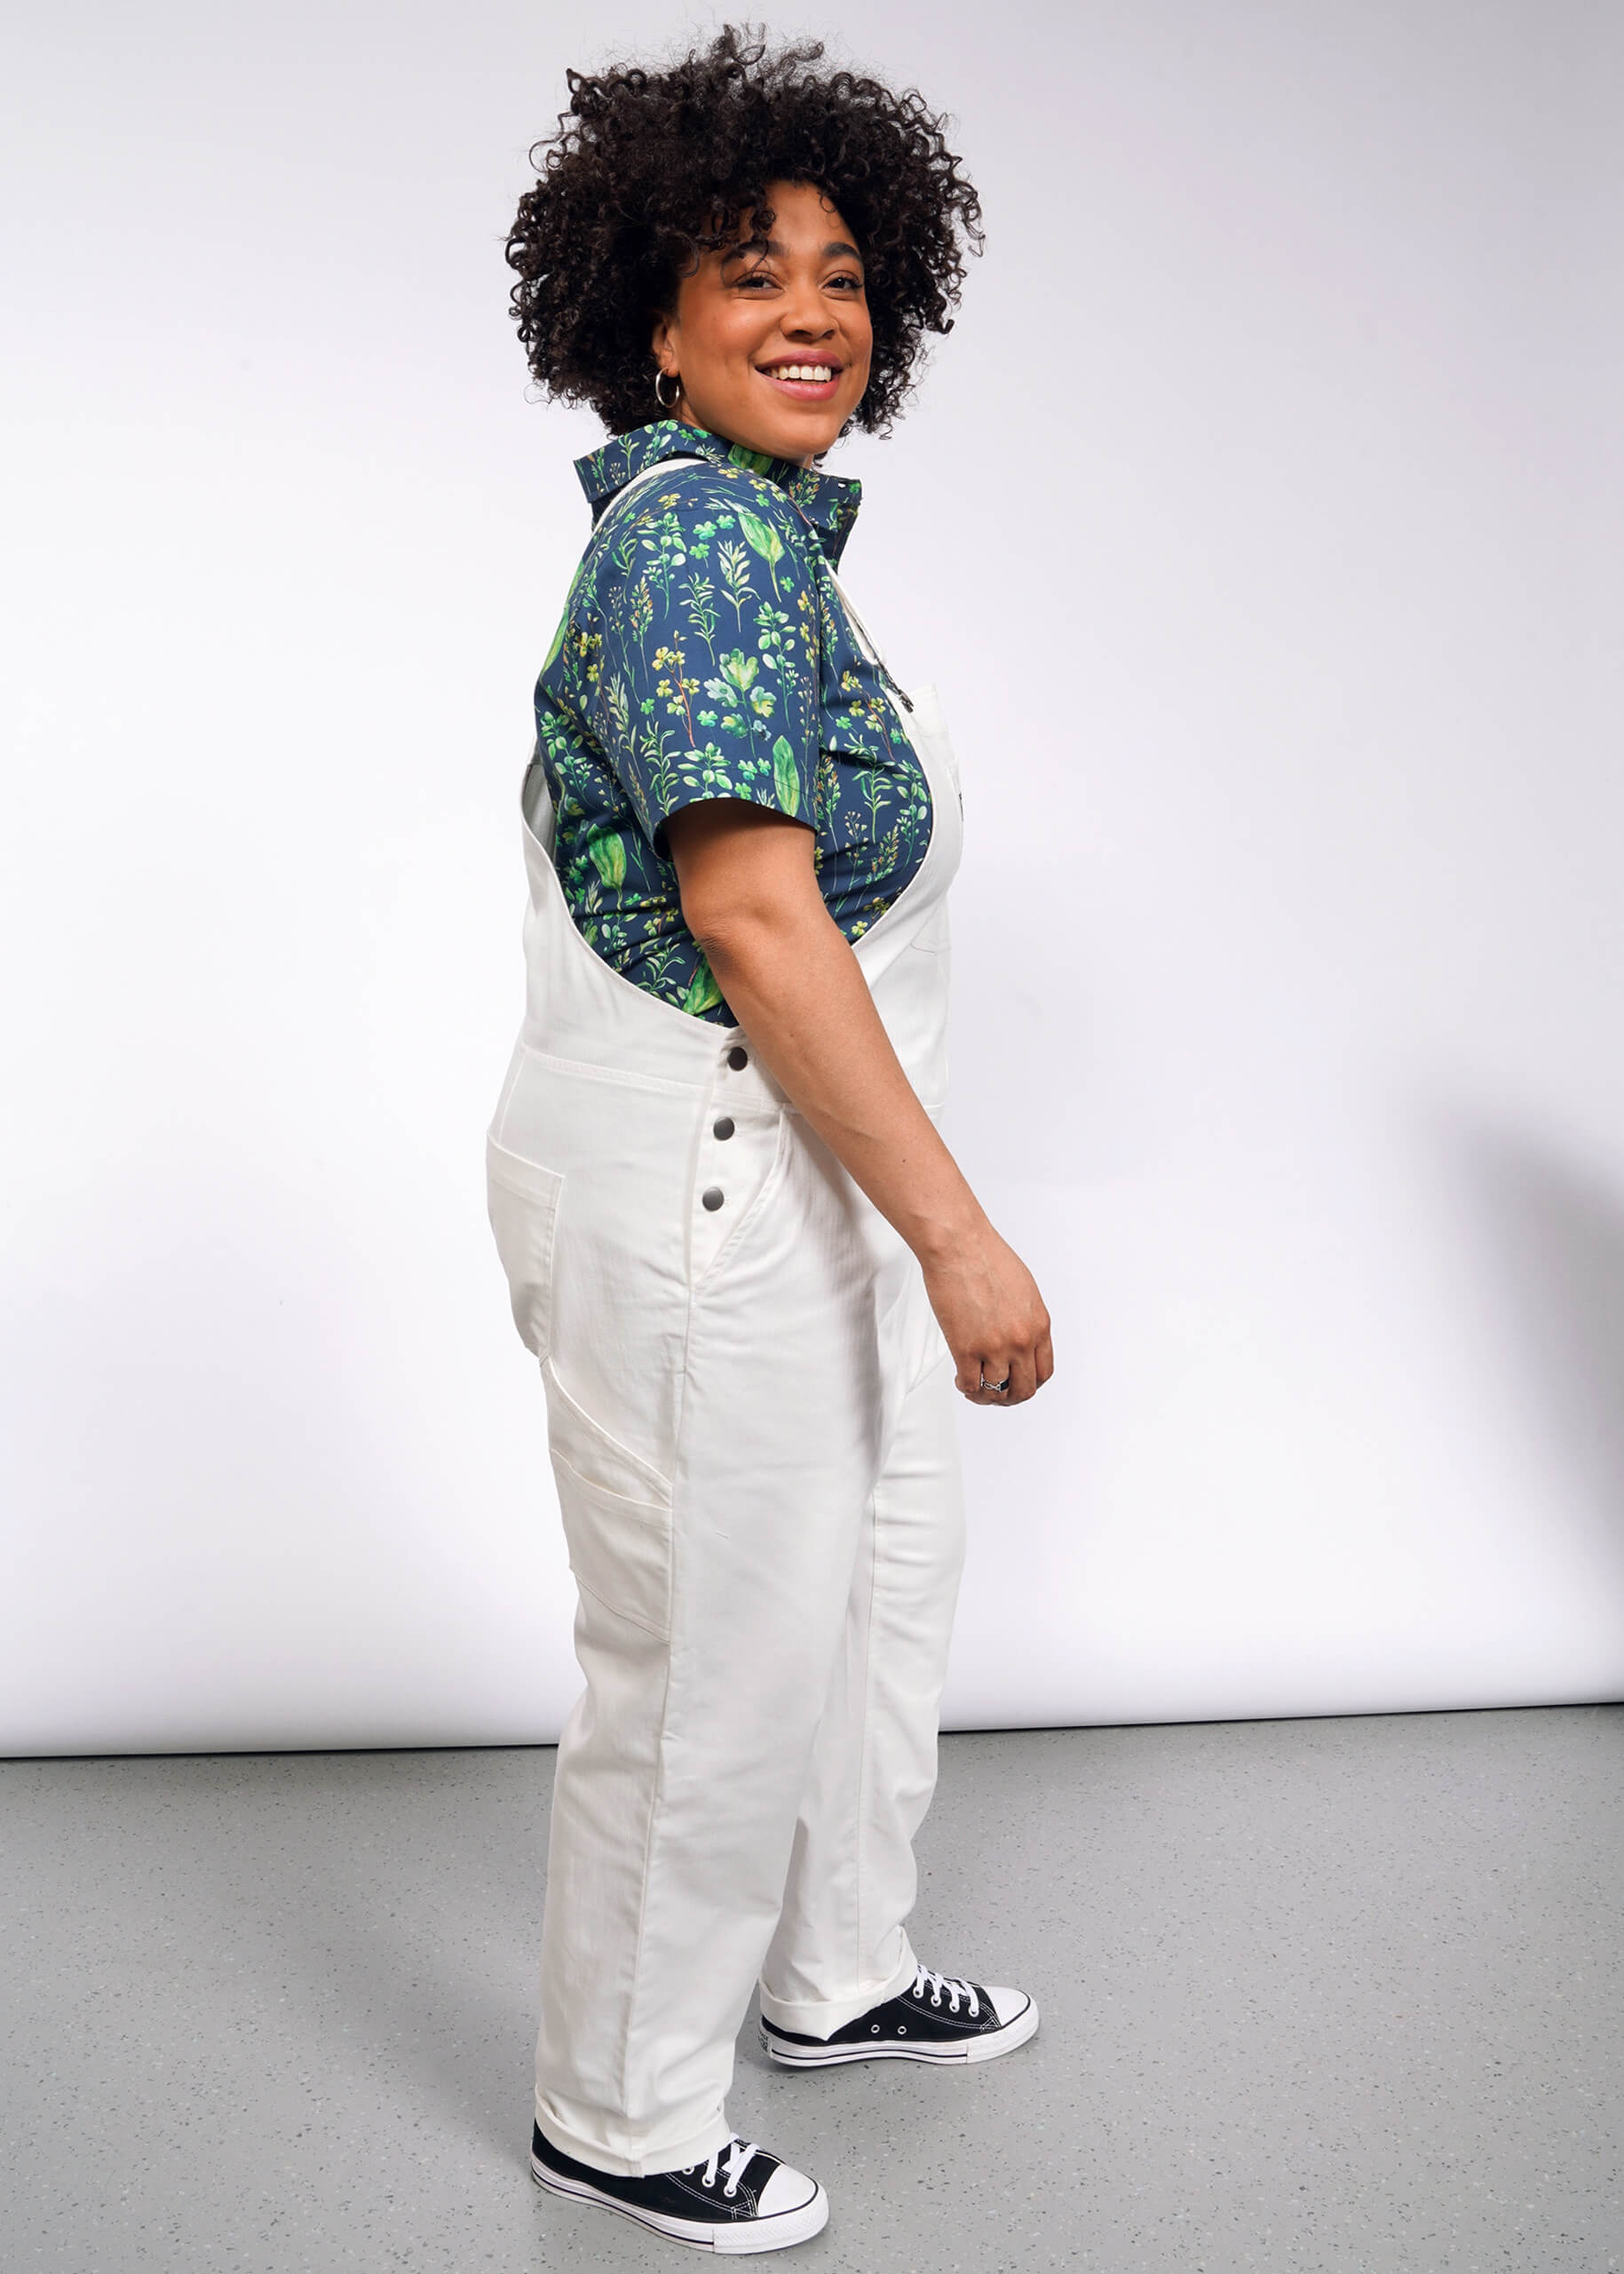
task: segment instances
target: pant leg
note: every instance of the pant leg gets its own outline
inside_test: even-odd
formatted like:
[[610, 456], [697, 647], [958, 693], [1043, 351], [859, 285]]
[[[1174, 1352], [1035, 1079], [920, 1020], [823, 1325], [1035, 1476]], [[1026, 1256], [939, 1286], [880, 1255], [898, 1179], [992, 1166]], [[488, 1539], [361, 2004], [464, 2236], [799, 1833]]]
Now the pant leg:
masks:
[[915, 1961], [904, 1924], [915, 1903], [917, 1878], [912, 1844], [935, 1788], [939, 1702], [964, 1551], [964, 1512], [956, 1442], [954, 1366], [927, 1311], [915, 1339], [923, 1343], [927, 1369], [909, 1392], [866, 1514], [840, 1647], [798, 1816], [780, 1917], [761, 1972], [761, 2010], [780, 2027], [823, 2037], [911, 1983]]
[[[559, 1747], [551, 1826], [537, 2061], [537, 2121], [558, 2145], [598, 2168], [633, 2174], [694, 2162], [725, 2142], [734, 2040], [777, 1924], [804, 1794], [893, 1412], [904, 1398], [909, 1354], [900, 1341], [912, 1258], [796, 1117], [784, 1119], [772, 1166], [734, 1232], [695, 1208], [689, 1251], [698, 1256], [682, 1356], [680, 1411], [669, 1476], [626, 1465], [611, 1437], [564, 1395], [574, 1329], [563, 1323], [549, 1394], [555, 1469], [581, 1598], [575, 1639], [587, 1684]], [[729, 1179], [741, 1180], [757, 1132], [741, 1122], [726, 1157]], [[616, 1272], [630, 1271], [620, 1230], [614, 1236]]]

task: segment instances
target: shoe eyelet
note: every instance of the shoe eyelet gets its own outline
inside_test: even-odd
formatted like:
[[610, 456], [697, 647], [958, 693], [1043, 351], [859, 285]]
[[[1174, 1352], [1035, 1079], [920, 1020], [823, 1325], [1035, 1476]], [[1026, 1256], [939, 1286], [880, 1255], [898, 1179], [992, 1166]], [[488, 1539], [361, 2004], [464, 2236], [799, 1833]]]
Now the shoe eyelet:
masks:
[[939, 1996], [933, 1996], [930, 2001], [932, 2007], [939, 2009], [942, 2001]]
[[898, 2029], [898, 2035], [907, 2034], [907, 2025], [899, 2024]]
[[871, 2033], [877, 2035], [881, 2033], [880, 2024], [875, 2024], [871, 2025]]

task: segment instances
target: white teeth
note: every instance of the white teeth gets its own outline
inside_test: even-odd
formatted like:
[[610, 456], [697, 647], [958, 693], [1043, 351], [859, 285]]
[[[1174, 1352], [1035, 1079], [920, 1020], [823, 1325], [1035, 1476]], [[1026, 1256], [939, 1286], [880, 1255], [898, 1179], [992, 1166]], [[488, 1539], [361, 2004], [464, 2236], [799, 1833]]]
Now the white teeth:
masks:
[[827, 384], [834, 376], [832, 368], [820, 365], [777, 366], [772, 375], [786, 380], [797, 380]]

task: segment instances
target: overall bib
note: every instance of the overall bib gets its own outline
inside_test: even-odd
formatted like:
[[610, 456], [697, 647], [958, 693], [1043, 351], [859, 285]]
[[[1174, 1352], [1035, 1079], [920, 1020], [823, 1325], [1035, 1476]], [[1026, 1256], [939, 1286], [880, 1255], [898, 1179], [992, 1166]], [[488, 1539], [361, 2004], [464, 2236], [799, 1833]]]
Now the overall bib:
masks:
[[[633, 2175], [693, 2164], [725, 2145], [734, 2040], [757, 1981], [766, 2017], [792, 2031], [824, 2036], [911, 1985], [916, 1963], [904, 1927], [917, 1889], [912, 1842], [935, 1787], [939, 1706], [964, 1549], [953, 1365], [914, 1256], [756, 1058], [747, 1033], [693, 1018], [624, 979], [588, 945], [572, 920], [552, 861], [553, 817], [541, 765], [524, 778], [527, 1010], [487, 1139], [489, 1211], [519, 1334], [542, 1364], [553, 1471], [579, 1599], [574, 1640], [586, 1684], [560, 1737], [551, 1827], [536, 2069], [536, 2121], [554, 2144], [597, 2169]], [[957, 774], [933, 693], [921, 690], [904, 722], [931, 793], [932, 834], [922, 868], [854, 950], [902, 1067], [933, 1116], [944, 1102], [949, 957], [946, 894], [961, 854]]]

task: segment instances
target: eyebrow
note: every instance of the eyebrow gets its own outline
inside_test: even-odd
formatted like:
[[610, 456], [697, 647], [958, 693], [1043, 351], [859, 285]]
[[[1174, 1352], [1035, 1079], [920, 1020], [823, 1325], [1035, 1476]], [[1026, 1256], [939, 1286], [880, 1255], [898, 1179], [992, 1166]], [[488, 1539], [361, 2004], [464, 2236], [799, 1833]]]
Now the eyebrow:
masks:
[[[723, 256], [722, 265], [743, 258], [748, 252], [783, 257], [787, 250], [780, 240], [753, 237], [735, 245]], [[855, 246], [844, 241], [832, 241], [820, 248], [820, 257], [827, 259], [845, 256], [856, 259], [861, 265], [861, 255]]]

